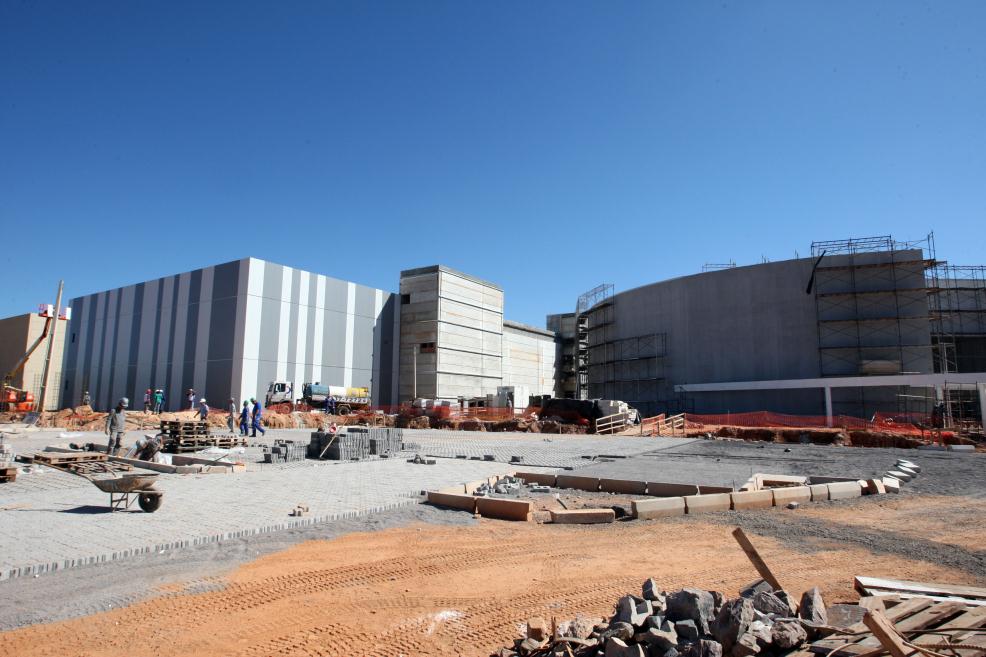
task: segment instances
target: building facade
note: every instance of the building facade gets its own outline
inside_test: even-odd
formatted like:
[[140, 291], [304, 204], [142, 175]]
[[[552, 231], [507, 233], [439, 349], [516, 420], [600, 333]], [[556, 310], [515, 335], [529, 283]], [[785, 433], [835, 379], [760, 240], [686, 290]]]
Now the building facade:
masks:
[[96, 408], [110, 408], [119, 397], [127, 396], [138, 406], [146, 389], [164, 389], [168, 410], [184, 407], [184, 392], [191, 387], [217, 407], [225, 405], [230, 399], [262, 398], [270, 381], [286, 381], [296, 384], [315, 381], [330, 385], [369, 386], [376, 404], [395, 403], [398, 312], [395, 294], [254, 258], [244, 259], [72, 299], [73, 320], [69, 325], [64, 354], [63, 405], [76, 405], [87, 390]]
[[[16, 316], [0, 320], [0, 373], [6, 376], [27, 351], [44, 333], [46, 319], [35, 313]], [[56, 332], [52, 349], [48, 387], [44, 411], [61, 409], [61, 398], [62, 358], [65, 340], [66, 328], [72, 326], [70, 321], [60, 321]], [[41, 388], [47, 341], [42, 341], [20, 369], [15, 372], [9, 384], [17, 389], [31, 391], [37, 399]]]
[[400, 286], [400, 373], [399, 396], [401, 400], [420, 398], [455, 400], [496, 395], [500, 386], [515, 386], [525, 388], [529, 395], [553, 394], [556, 362], [555, 334], [550, 331], [503, 320], [504, 295], [501, 288], [492, 283], [440, 265], [401, 271]]

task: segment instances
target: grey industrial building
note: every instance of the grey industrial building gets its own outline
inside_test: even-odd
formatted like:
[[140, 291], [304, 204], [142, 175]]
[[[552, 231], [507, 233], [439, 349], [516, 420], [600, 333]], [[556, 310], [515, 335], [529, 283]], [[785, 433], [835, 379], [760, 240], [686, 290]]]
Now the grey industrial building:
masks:
[[935, 258], [933, 238], [905, 245], [887, 237], [813, 243], [812, 257], [716, 270], [668, 280], [614, 294], [612, 285], [602, 285], [580, 297], [573, 318], [575, 328], [570, 371], [558, 375], [561, 381], [574, 374], [577, 397], [626, 400], [646, 414], [675, 411], [718, 413], [766, 410], [799, 414], [843, 414], [866, 418], [876, 412], [928, 412], [937, 402], [945, 403], [951, 416], [979, 418], [986, 394], [986, 267], [955, 267]]
[[165, 390], [167, 408], [178, 409], [184, 402], [184, 391], [191, 388], [220, 407], [230, 398], [262, 397], [270, 381], [304, 382], [319, 381], [330, 385], [369, 386], [376, 405], [395, 403], [398, 312], [393, 293], [253, 258], [244, 259], [72, 299], [73, 321], [69, 322], [61, 383], [64, 405], [76, 405], [87, 389], [96, 408], [109, 408], [119, 397], [129, 396], [137, 403], [146, 388]]

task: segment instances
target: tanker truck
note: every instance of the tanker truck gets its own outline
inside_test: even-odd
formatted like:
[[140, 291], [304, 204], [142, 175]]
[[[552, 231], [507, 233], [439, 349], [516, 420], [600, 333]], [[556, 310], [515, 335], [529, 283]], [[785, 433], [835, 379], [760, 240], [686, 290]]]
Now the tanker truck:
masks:
[[291, 382], [276, 382], [270, 382], [266, 397], [266, 407], [284, 412], [294, 410], [299, 406], [305, 405], [311, 408], [325, 408], [327, 400], [330, 396], [334, 398], [336, 403], [336, 413], [340, 415], [347, 415], [355, 411], [366, 409], [371, 405], [370, 391], [369, 387], [353, 387], [325, 385], [318, 382], [302, 384], [301, 397], [295, 397], [295, 385]]

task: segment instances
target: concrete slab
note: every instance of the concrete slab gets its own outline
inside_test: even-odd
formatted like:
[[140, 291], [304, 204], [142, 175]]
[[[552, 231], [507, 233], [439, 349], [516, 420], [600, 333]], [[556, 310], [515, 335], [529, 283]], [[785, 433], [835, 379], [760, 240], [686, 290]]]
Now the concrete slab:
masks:
[[643, 481], [639, 481], [618, 479], [600, 479], [600, 490], [606, 492], [641, 495], [646, 494], [647, 488], [647, 482]]
[[733, 492], [733, 488], [729, 486], [719, 486], [705, 485], [699, 484], [699, 495], [706, 495], [724, 493], [729, 493]]
[[732, 507], [735, 510], [760, 509], [773, 508], [773, 492], [769, 490], [761, 491], [735, 492], [731, 494]]
[[829, 492], [829, 499], [834, 500], [849, 499], [862, 496], [861, 486], [856, 482], [840, 482], [828, 484]]
[[811, 489], [807, 486], [797, 486], [793, 487], [773, 488], [773, 494], [774, 506], [784, 506], [791, 502], [804, 503], [811, 501]]
[[919, 473], [921, 472], [921, 467], [914, 463], [913, 462], [901, 459], [897, 459], [896, 465], [906, 467]]
[[593, 491], [599, 491], [600, 478], [571, 475], [557, 475], [555, 487], [560, 488]]
[[652, 519], [684, 515], [685, 513], [685, 502], [683, 497], [669, 497], [664, 498], [645, 500], [636, 500], [632, 501], [632, 511], [635, 518], [642, 519]]
[[731, 507], [730, 493], [716, 493], [718, 494], [698, 495], [688, 496], [684, 497], [685, 503], [685, 513], [690, 514], [718, 511], [728, 511]]
[[690, 495], [699, 495], [699, 489], [697, 485], [691, 484], [665, 483], [648, 481], [647, 494], [651, 496], [662, 497], [676, 497]]
[[530, 521], [532, 518], [532, 504], [528, 501], [512, 500], [483, 497], [477, 499], [477, 512], [484, 517], [504, 520], [521, 521]]
[[816, 502], [829, 500], [829, 492], [827, 484], [813, 484], [808, 486], [811, 494], [811, 501]]
[[573, 510], [551, 510], [552, 523], [557, 524], [600, 524], [611, 523], [615, 521], [615, 513], [613, 509], [577, 509]]

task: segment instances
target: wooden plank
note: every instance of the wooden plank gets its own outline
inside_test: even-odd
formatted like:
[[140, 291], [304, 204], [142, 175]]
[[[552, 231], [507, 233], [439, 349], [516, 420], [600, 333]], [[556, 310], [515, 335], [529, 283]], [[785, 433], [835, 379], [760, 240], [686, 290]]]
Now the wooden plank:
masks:
[[981, 599], [986, 600], [986, 588], [972, 587], [947, 584], [884, 579], [860, 576], [855, 576], [854, 583], [856, 590], [862, 592], [863, 589], [878, 589], [896, 592], [916, 594], [927, 594], [946, 597], [951, 596]]
[[[954, 628], [973, 628], [986, 626], [986, 606], [970, 607], [966, 605], [966, 610], [952, 619], [925, 634], [920, 635], [911, 639], [912, 643], [925, 646], [946, 643], [946, 635], [950, 643], [960, 643], [986, 646], [986, 628], [978, 633], [973, 631], [958, 630]], [[982, 652], [981, 650], [958, 649], [957, 652], [964, 657], [971, 657]], [[948, 654], [945, 650], [936, 651]]]
[[[819, 640], [812, 643], [810, 648], [812, 652], [825, 654], [838, 648], [833, 654], [837, 656], [857, 656], [869, 651], [874, 647], [873, 642], [865, 645], [860, 645], [872, 635], [862, 635], [848, 641], [844, 638], [839, 637]], [[886, 612], [885, 616], [889, 621], [894, 622], [906, 618], [931, 606], [933, 602], [925, 598], [914, 598], [902, 602]], [[844, 629], [850, 634], [855, 634], [869, 630], [865, 622], [861, 622]], [[879, 646], [879, 640], [874, 645]]]
[[784, 590], [779, 582], [741, 528], [737, 527], [732, 533], [733, 536], [739, 544], [757, 571], [764, 580], [772, 586], [774, 590]]
[[924, 598], [939, 602], [961, 602], [969, 605], [978, 606], [986, 606], [986, 600], [981, 600], [956, 596], [942, 596], [923, 594], [904, 593], [895, 591], [886, 591], [878, 589], [869, 589], [864, 589], [866, 596], [878, 596], [882, 597], [897, 596], [902, 599]]
[[912, 650], [904, 645], [904, 639], [896, 630], [893, 624], [881, 612], [874, 610], [865, 612], [863, 622], [882, 646], [894, 657], [907, 657]]

